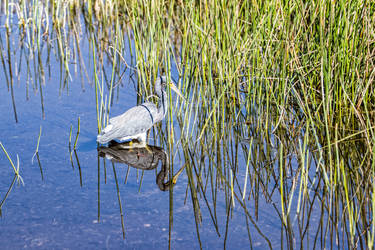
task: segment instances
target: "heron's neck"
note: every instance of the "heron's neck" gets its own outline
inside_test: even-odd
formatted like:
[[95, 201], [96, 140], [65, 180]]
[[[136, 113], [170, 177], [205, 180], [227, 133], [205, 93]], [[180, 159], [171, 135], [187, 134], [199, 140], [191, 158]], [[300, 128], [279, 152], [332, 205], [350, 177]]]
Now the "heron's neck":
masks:
[[164, 150], [163, 151], [162, 149], [161, 154], [156, 155], [161, 159], [162, 163], [161, 170], [158, 174], [156, 180], [158, 186], [160, 190], [164, 191], [169, 190], [170, 187], [173, 186], [173, 182], [172, 181], [168, 181], [166, 184], [164, 181], [167, 176], [168, 176], [169, 172], [168, 166], [169, 164], [168, 157]]
[[158, 95], [160, 99], [159, 100], [158, 111], [158, 115], [157, 119], [158, 121], [162, 120], [165, 116], [167, 112], [168, 106], [167, 96], [166, 91], [160, 91], [162, 92]]

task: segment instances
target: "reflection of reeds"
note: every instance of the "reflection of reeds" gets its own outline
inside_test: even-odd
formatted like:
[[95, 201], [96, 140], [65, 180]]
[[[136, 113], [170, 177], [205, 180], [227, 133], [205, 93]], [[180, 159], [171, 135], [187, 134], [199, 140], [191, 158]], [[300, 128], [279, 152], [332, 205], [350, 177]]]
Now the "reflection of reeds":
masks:
[[[86, 36], [90, 47], [93, 77], [96, 94], [98, 132], [107, 124], [115, 94], [126, 71], [136, 81], [139, 103], [152, 93], [152, 79], [163, 72], [170, 78], [176, 78], [188, 102], [171, 101], [165, 124], [156, 126], [155, 135], [169, 154], [172, 171], [177, 158], [185, 164], [188, 181], [186, 189], [193, 205], [198, 238], [202, 205], [207, 206], [217, 234], [223, 233], [216, 206], [219, 199], [224, 198], [227, 228], [235, 205], [243, 207], [251, 246], [253, 226], [269, 245], [270, 241], [258, 225], [260, 200], [268, 201], [280, 220], [282, 231], [281, 244], [292, 249], [298, 241], [299, 247], [374, 247], [374, 233], [375, 149], [373, 46], [374, 22], [372, 5], [365, 1], [334, 2], [314, 1], [311, 5], [292, 0], [285, 5], [279, 1], [258, 2], [250, 1], [186, 1], [168, 2], [154, 1], [145, 3], [130, 1], [53, 2], [41, 6], [25, 1], [4, 6], [7, 21], [6, 44], [0, 39], [2, 65], [11, 95], [16, 121], [17, 116], [12, 88], [16, 54], [9, 38], [16, 27], [10, 20], [13, 12], [8, 9], [17, 6], [20, 31], [21, 51], [27, 59], [28, 78], [32, 78], [34, 91], [40, 90], [43, 111], [42, 85], [44, 81], [43, 50], [46, 41], [49, 61], [52, 49], [60, 63], [61, 90], [68, 87], [72, 61], [86, 72], [80, 44], [82, 36]], [[319, 218], [318, 225], [310, 225], [311, 217]], [[131, 51], [131, 63], [123, 58]], [[248, 209], [250, 203], [255, 205], [254, 212]], [[177, 75], [170, 75], [171, 69], [176, 69]], [[175, 193], [170, 189], [171, 200]]]
[[17, 154], [17, 168], [14, 164], [8, 153], [2, 143], [0, 141], [0, 146], [2, 149], [8, 160], [14, 171], [14, 177], [5, 195], [1, 201], [0, 204], [0, 218], [2, 214], [2, 207], [5, 203], [5, 202], [9, 195], [13, 187], [16, 182], [24, 184], [23, 180], [19, 172], [19, 158]]
[[76, 136], [72, 150], [72, 131], [73, 127], [72, 125], [70, 126], [69, 141], [69, 150], [70, 160], [73, 170], [74, 168], [74, 164], [72, 154], [73, 156], [73, 151], [75, 156], [76, 162], [78, 166], [80, 181], [80, 186], [82, 187], [83, 185], [81, 168], [79, 160], [76, 146], [77, 146], [78, 139], [80, 131], [80, 117], [78, 117], [78, 126]]
[[39, 136], [38, 137], [36, 149], [34, 154], [32, 158], [32, 164], [35, 156], [36, 156], [38, 163], [39, 168], [40, 168], [41, 177], [42, 181], [44, 179], [43, 175], [43, 171], [40, 160], [39, 155], [39, 148], [40, 140], [42, 132], [42, 126], [40, 126]]
[[19, 158], [17, 154], [17, 168], [15, 165], [9, 155], [2, 143], [0, 141], [0, 145], [3, 151], [12, 167], [17, 178], [17, 182], [20, 183], [24, 184], [23, 181], [23, 180], [21, 176], [19, 173]]
[[115, 166], [113, 162], [112, 161], [112, 165], [115, 179], [116, 185], [117, 194], [118, 198], [119, 208], [121, 217], [122, 233], [124, 239], [125, 239], [125, 235], [124, 218], [124, 214], [123, 214], [121, 198], [120, 191], [118, 183], [118, 181]]
[[80, 131], [80, 117], [78, 117], [78, 127], [76, 136], [73, 149], [76, 150], [76, 146], [77, 144]]

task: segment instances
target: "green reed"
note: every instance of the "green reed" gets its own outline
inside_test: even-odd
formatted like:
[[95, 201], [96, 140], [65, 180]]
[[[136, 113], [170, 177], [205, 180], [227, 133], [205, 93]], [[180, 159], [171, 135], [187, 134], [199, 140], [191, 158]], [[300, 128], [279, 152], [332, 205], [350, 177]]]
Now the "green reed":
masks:
[[44, 180], [43, 171], [43, 170], [40, 160], [39, 154], [39, 150], [40, 140], [42, 132], [42, 126], [40, 126], [40, 127], [37, 143], [36, 149], [34, 154], [32, 158], [32, 163], [33, 165], [34, 157], [36, 156], [41, 175], [41, 179]]
[[0, 146], [2, 149], [2, 150], [7, 158], [14, 171], [14, 176], [12, 181], [5, 195], [2, 199], [0, 203], [0, 218], [2, 214], [2, 212], [1, 211], [3, 206], [11, 191], [13, 187], [17, 180], [18, 185], [19, 184], [25, 185], [23, 179], [20, 174], [19, 163], [19, 158], [17, 154], [17, 166], [14, 164], [7, 151], [1, 142], [0, 141]]
[[12, 167], [14, 171], [14, 173], [17, 178], [17, 182], [20, 183], [24, 184], [23, 179], [20, 174], [19, 171], [20, 173], [19, 166], [19, 159], [17, 154], [17, 168], [15, 165], [9, 155], [2, 143], [0, 141], [0, 145], [9, 162]]

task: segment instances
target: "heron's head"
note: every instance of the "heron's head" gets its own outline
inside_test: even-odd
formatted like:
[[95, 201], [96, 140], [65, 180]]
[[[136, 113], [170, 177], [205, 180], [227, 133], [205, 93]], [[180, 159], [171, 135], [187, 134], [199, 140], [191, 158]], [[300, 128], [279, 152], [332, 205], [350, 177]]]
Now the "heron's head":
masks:
[[157, 93], [161, 93], [162, 90], [166, 90], [165, 89], [167, 85], [167, 80], [166, 76], [161, 76], [157, 77], [157, 78], [155, 82], [155, 92]]
[[184, 100], [186, 100], [185, 99], [182, 94], [173, 82], [173, 81], [167, 79], [167, 78], [164, 74], [163, 76], [159, 76], [155, 84], [155, 88], [156, 92], [160, 91], [165, 90], [165, 88], [169, 85], [170, 88]]

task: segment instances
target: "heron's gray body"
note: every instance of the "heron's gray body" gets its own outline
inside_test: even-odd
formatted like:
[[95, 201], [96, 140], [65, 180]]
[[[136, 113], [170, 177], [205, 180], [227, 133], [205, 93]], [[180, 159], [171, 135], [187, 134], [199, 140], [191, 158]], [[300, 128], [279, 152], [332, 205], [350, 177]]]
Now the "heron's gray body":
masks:
[[167, 96], [162, 82], [164, 83], [164, 79], [161, 79], [158, 78], [155, 84], [155, 93], [159, 96], [161, 104], [157, 107], [154, 103], [146, 102], [138, 106], [133, 107], [124, 113], [118, 116], [111, 118], [108, 126], [105, 127], [100, 135], [97, 136], [97, 141], [102, 144], [107, 143], [112, 140], [118, 139], [119, 140], [129, 140], [136, 139], [140, 142], [144, 144], [146, 143], [146, 134], [149, 129], [156, 123], [162, 120], [165, 116], [168, 104], [167, 100]]

